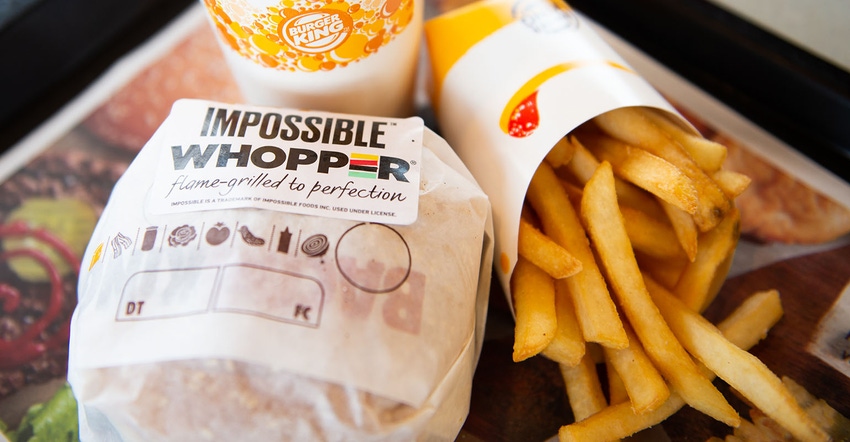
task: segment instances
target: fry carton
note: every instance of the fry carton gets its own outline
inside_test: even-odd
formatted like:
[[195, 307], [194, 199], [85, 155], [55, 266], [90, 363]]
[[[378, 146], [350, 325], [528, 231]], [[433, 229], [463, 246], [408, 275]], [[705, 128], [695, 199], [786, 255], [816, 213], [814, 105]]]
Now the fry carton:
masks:
[[563, 3], [544, 0], [488, 0], [474, 3], [432, 19], [424, 24], [432, 74], [432, 99], [441, 133], [447, 139], [490, 197], [493, 208], [496, 242], [497, 275], [510, 299], [509, 279], [517, 260], [517, 235], [524, 198], [533, 174], [553, 146], [568, 133], [583, 123], [610, 110], [630, 106], [644, 106], [659, 109], [679, 118], [674, 108], [597, 35], [582, 16]]

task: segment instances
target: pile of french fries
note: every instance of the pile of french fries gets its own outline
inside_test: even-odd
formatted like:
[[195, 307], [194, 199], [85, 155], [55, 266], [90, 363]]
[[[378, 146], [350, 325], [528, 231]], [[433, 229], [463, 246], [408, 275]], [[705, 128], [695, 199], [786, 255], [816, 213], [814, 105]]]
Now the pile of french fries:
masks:
[[[782, 381], [810, 417], [836, 441], [845, 441], [850, 440], [850, 419], [842, 415], [823, 400], [818, 398], [809, 392], [790, 377], [783, 376]], [[734, 429], [733, 433], [722, 438], [715, 436], [708, 438], [706, 442], [768, 442], [793, 440], [793, 436], [778, 423], [757, 409], [749, 409], [750, 420], [742, 419], [740, 426]]]
[[[783, 314], [776, 291], [756, 294], [728, 319], [716, 327], [700, 315], [715, 297], [727, 275], [739, 236], [739, 215], [733, 200], [750, 184], [746, 176], [723, 169], [726, 147], [686, 131], [662, 112], [636, 106], [609, 111], [585, 123], [558, 142], [537, 169], [528, 188], [518, 234], [518, 260], [510, 279], [516, 324], [513, 357], [517, 362], [539, 354], [559, 363], [575, 421], [559, 430], [561, 441], [618, 440], [661, 422], [686, 404], [730, 426], [739, 427], [741, 418], [711, 381], [716, 375], [800, 441], [829, 441], [829, 436], [806, 414], [780, 379], [758, 359], [747, 352]], [[604, 394], [596, 367], [604, 363], [608, 394]]]

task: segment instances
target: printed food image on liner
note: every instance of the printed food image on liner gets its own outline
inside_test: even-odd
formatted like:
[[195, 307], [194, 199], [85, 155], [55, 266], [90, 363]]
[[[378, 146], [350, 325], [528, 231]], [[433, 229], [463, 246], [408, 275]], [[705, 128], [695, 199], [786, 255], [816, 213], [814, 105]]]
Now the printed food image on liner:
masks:
[[[782, 315], [747, 335], [726, 324], [719, 329], [700, 315], [712, 302], [726, 279], [740, 235], [740, 215], [733, 202], [751, 183], [747, 176], [724, 168], [727, 146], [703, 138], [686, 120], [594, 33], [581, 16], [563, 3], [544, 0], [491, 0], [476, 3], [428, 21], [425, 28], [433, 75], [433, 100], [440, 129], [492, 200], [496, 238], [497, 272], [515, 318], [513, 360], [518, 363], [539, 354], [558, 363], [573, 416], [558, 430], [561, 441], [618, 440], [658, 424], [686, 405], [734, 429], [742, 424], [742, 418], [712, 381], [718, 376], [758, 409], [800, 440], [828, 440], [827, 434], [795, 399], [788, 386], [761, 361], [747, 352]], [[751, 320], [740, 314], [728, 322]], [[599, 377], [598, 363], [607, 375]]]
[[187, 440], [204, 433], [218, 439], [257, 439], [270, 440], [341, 439], [407, 440], [456, 437], [468, 412], [472, 376], [482, 342], [492, 258], [492, 230], [489, 201], [448, 145], [416, 119], [398, 119], [181, 100], [116, 185], [84, 255], [80, 281], [80, 299], [73, 317], [68, 379], [80, 404], [81, 436], [92, 441], [114, 432], [126, 440]]

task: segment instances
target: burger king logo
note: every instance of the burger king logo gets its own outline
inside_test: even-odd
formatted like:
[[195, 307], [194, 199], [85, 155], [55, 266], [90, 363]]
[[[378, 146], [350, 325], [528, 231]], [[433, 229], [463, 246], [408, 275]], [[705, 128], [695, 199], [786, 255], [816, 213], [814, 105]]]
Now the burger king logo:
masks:
[[292, 17], [280, 23], [279, 32], [280, 37], [295, 49], [307, 53], [321, 53], [330, 51], [341, 45], [351, 34], [353, 26], [352, 18], [342, 11], [326, 9], [305, 11]]

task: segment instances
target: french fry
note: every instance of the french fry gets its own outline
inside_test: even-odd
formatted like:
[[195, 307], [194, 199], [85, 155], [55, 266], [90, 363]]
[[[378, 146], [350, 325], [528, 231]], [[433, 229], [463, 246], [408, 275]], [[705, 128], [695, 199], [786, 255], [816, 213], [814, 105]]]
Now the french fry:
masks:
[[582, 264], [582, 271], [567, 279], [574, 306], [584, 338], [588, 342], [597, 342], [604, 346], [614, 348], [625, 348], [629, 343], [618, 313], [589, 245], [584, 229], [554, 171], [547, 163], [543, 161], [538, 168], [532, 179], [527, 192], [527, 198], [541, 220], [544, 232], [557, 243], [572, 253]]
[[606, 360], [615, 370], [622, 382], [626, 390], [633, 409], [636, 414], [642, 414], [654, 410], [666, 401], [670, 394], [667, 385], [645, 352], [639, 340], [627, 323], [623, 323], [630, 342], [629, 348], [621, 349], [605, 349]]
[[664, 212], [658, 199], [653, 195], [625, 181], [618, 179], [615, 175], [615, 184], [619, 182], [622, 186], [616, 186], [617, 188], [618, 201], [621, 207], [628, 207], [639, 211], [645, 214], [652, 219], [662, 222], [668, 221], [667, 215]]
[[644, 254], [636, 249], [635, 254], [639, 266], [643, 272], [647, 273], [666, 287], [670, 288], [674, 287], [681, 275], [685, 267], [689, 262], [687, 258], [673, 259], [661, 259]]
[[727, 156], [728, 151], [725, 145], [713, 141], [691, 133], [687, 132], [671, 120], [659, 110], [644, 108], [640, 108], [640, 111], [651, 121], [666, 132], [668, 135], [681, 144], [699, 166], [703, 170], [708, 173], [713, 173], [720, 169]]
[[696, 163], [683, 147], [649, 119], [638, 107], [617, 108], [596, 117], [592, 120], [608, 134], [627, 143], [645, 150], [668, 161], [679, 168], [688, 177], [692, 180], [697, 192], [698, 207], [693, 219], [701, 231], [710, 230], [721, 221], [732, 207], [731, 201], [708, 175]]
[[586, 355], [590, 356], [591, 360], [598, 364], [604, 363], [604, 347], [595, 343], [588, 343], [586, 347]]
[[586, 346], [579, 326], [568, 285], [562, 280], [557, 280], [555, 284], [555, 299], [557, 326], [555, 337], [542, 352], [544, 356], [562, 365], [571, 366], [577, 365], [585, 354]]
[[750, 177], [740, 173], [725, 169], [721, 169], [716, 171], [712, 174], [712, 178], [726, 195], [731, 199], [737, 198], [741, 194], [748, 188], [752, 181]]
[[609, 404], [612, 405], [629, 401], [629, 396], [622, 379], [617, 371], [606, 356], [605, 363], [606, 373], [608, 382], [609, 400]]
[[606, 408], [607, 404], [598, 376], [595, 363], [590, 354], [586, 354], [576, 366], [567, 366], [559, 363], [559, 369], [564, 380], [567, 395], [575, 420], [580, 421]]
[[557, 168], [569, 163], [575, 153], [575, 146], [571, 143], [565, 137], [558, 140], [555, 145], [546, 156], [545, 159], [553, 168]]
[[[656, 201], [654, 196], [632, 184], [619, 178], [615, 177], [615, 183], [618, 199], [621, 203], [642, 211], [657, 219], [661, 219], [665, 216]], [[571, 136], [570, 141], [574, 146], [574, 155], [572, 160], [563, 167], [568, 171], [583, 185], [588, 181], [599, 164], [598, 160], [575, 136]]]
[[[638, 415], [631, 408], [629, 403], [613, 404], [606, 408], [582, 421], [562, 426], [559, 431], [559, 441], [564, 442], [580, 442], [592, 440], [615, 440], [625, 438], [645, 429], [660, 423], [681, 409], [686, 404], [681, 396], [674, 391], [665, 403], [654, 411]], [[750, 315], [739, 313], [741, 306], [724, 320], [727, 329], [740, 331], [740, 334], [728, 335], [728, 340], [743, 350], [749, 350], [748, 343], [757, 342], [762, 333], [760, 329], [741, 326], [740, 322], [750, 319]], [[703, 366], [701, 367], [712, 380], [715, 376]]]
[[657, 258], [674, 260], [684, 257], [684, 252], [672, 227], [668, 224], [658, 221], [641, 211], [621, 204], [620, 209], [624, 219], [626, 231], [632, 245], [635, 250]]
[[674, 295], [653, 280], [647, 279], [646, 284], [652, 298], [680, 342], [699, 360], [764, 413], [780, 424], [800, 441], [826, 441], [830, 438], [806, 413], [776, 375], [757, 358], [731, 342], [712, 324], [699, 314], [686, 306]]
[[690, 177], [686, 176], [678, 167], [665, 160], [642, 149], [627, 144], [614, 138], [603, 135], [589, 136], [582, 139], [582, 143], [601, 161], [608, 161], [612, 166], [616, 175], [655, 195], [659, 198], [671, 204], [692, 215], [696, 213], [698, 203], [696, 189]]
[[[656, 220], [668, 219], [671, 223], [682, 248], [691, 260], [696, 256], [698, 233], [697, 228], [692, 216], [688, 213], [672, 205], [637, 187], [632, 184], [615, 177], [618, 200], [621, 206], [634, 208], [639, 210]], [[575, 147], [574, 161], [569, 164], [567, 168], [584, 185], [600, 163], [593, 155], [576, 137], [572, 135], [571, 140]]]
[[521, 219], [518, 237], [518, 254], [543, 270], [553, 278], [558, 279], [569, 277], [581, 271], [581, 262], [566, 250], [534, 227], [527, 220]]
[[660, 423], [683, 407], [685, 403], [677, 393], [673, 392], [669, 398], [661, 406], [650, 412], [639, 414], [634, 413], [629, 402], [625, 402], [609, 406], [582, 420], [561, 427], [558, 434], [560, 442], [608, 441], [621, 439], [632, 435], [640, 431]]
[[[748, 297], [738, 305], [734, 311], [721, 321], [718, 328], [725, 338], [746, 352], [767, 336], [767, 331], [779, 321], [784, 313], [778, 291], [771, 290], [756, 292]], [[759, 312], [761, 307], [765, 308], [764, 315]], [[759, 326], [750, 326], [750, 322], [755, 322]], [[770, 306], [775, 302], [779, 302], [778, 306]], [[650, 277], [645, 279], [653, 281]]]
[[836, 441], [845, 441], [850, 440], [850, 420], [833, 408], [823, 400], [816, 397], [792, 379], [786, 376], [782, 376], [782, 381], [792, 394], [800, 405], [817, 423], [824, 430]]
[[741, 425], [734, 430], [733, 434], [738, 440], [751, 441], [757, 442], [762, 441], [766, 442], [769, 440], [767, 436], [762, 434], [759, 428], [751, 422], [745, 419], [742, 419]]
[[[850, 440], [850, 420], [836, 411], [823, 400], [816, 397], [807, 391], [803, 387], [787, 376], [782, 376], [782, 382], [805, 412], [811, 417], [818, 427], [825, 431], [834, 441], [845, 441]], [[757, 409], [750, 409], [751, 422], [743, 420], [742, 425], [734, 430], [734, 435], [743, 441], [751, 442], [757, 442], [761, 441], [768, 442], [794, 439], [790, 433], [775, 421]]]
[[575, 185], [565, 180], [559, 180], [567, 195], [569, 199], [573, 205], [575, 210], [577, 210], [578, 205], [580, 202], [582, 193], [582, 189]]
[[613, 172], [609, 163], [603, 161], [591, 180], [585, 185], [581, 207], [590, 238], [599, 256], [613, 290], [625, 314], [655, 366], [676, 391], [693, 407], [733, 427], [738, 425], [740, 418], [723, 396], [699, 370], [694, 362], [678, 342], [650, 297], [634, 256], [617, 203], [614, 187]]
[[582, 185], [588, 181], [599, 164], [599, 160], [586, 148], [582, 142], [573, 135], [570, 138], [570, 142], [573, 146], [574, 152], [573, 156], [570, 162], [564, 164], [563, 167], [569, 171]]
[[702, 234], [699, 240], [700, 246], [694, 261], [687, 265], [673, 290], [688, 307], [697, 312], [702, 312], [714, 298], [728, 270], [740, 233], [740, 216], [737, 209], [733, 209], [729, 214], [716, 228]]
[[690, 261], [695, 260], [698, 249], [698, 241], [699, 233], [696, 225], [693, 219], [689, 214], [674, 206], [661, 200], [658, 200], [661, 206], [672, 226], [682, 248]]
[[779, 440], [788, 440], [795, 439], [791, 433], [758, 409], [751, 409], [749, 413], [751, 419], [760, 436], [765, 442]]
[[[779, 292], [774, 289], [757, 292], [750, 296], [729, 316], [717, 325], [718, 329], [731, 341], [738, 342], [741, 348], [750, 348], [766, 337], [767, 333], [784, 314], [780, 299]], [[745, 337], [750, 337], [748, 342]]]
[[511, 278], [512, 291], [515, 314], [515, 330], [513, 356], [514, 362], [519, 362], [537, 354], [545, 348], [555, 336], [557, 328], [554, 281], [550, 276], [533, 264], [520, 256], [517, 262]]
[[520, 214], [520, 218], [535, 228], [539, 228], [539, 220], [531, 207], [527, 204], [523, 204]]

